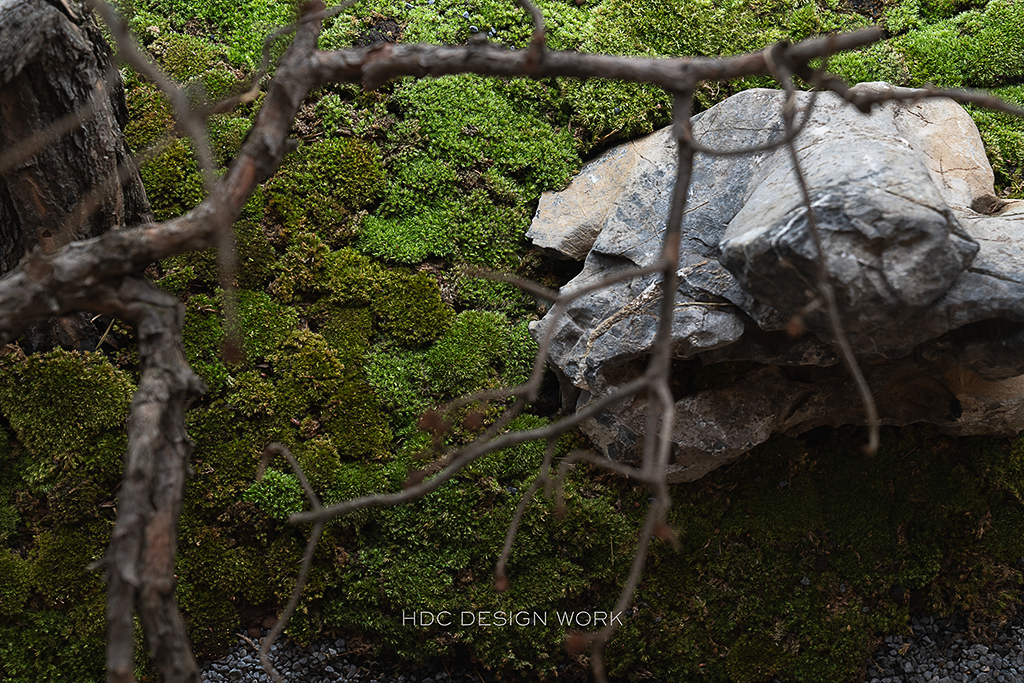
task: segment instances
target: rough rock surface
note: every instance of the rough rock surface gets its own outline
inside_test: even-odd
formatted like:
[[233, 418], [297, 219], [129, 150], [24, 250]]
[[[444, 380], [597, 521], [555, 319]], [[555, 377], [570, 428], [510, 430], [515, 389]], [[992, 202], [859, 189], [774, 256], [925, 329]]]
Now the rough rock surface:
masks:
[[[950, 434], [1012, 434], [1024, 428], [1024, 247], [1024, 202], [1003, 202], [993, 192], [993, 176], [974, 122], [950, 99], [886, 104], [866, 117], [832, 94], [820, 94], [797, 141], [798, 156], [807, 178], [844, 327], [874, 392], [883, 424], [934, 423]], [[828, 326], [815, 293], [815, 252], [787, 149], [727, 157], [697, 154], [683, 227], [678, 288], [672, 326], [675, 459], [670, 472], [671, 481], [689, 481], [731, 461], [775, 433], [798, 433], [821, 425], [864, 424], [863, 408], [829, 340]], [[657, 260], [675, 172], [675, 146], [666, 128], [643, 139], [623, 145], [588, 164], [567, 191], [544, 196], [529, 234], [535, 243], [577, 260], [586, 251], [584, 269], [563, 292]], [[637, 277], [578, 298], [554, 324], [551, 313], [533, 327], [534, 334], [552, 333], [551, 360], [562, 383], [564, 407], [579, 408], [638, 376], [655, 337], [661, 283], [656, 276]], [[694, 117], [694, 138], [705, 147], [723, 150], [760, 146], [783, 137], [781, 91], [750, 89]], [[583, 424], [583, 431], [610, 457], [628, 460], [640, 455], [647, 398], [640, 396], [623, 400]], [[794, 340], [786, 328], [797, 314], [809, 332]], [[813, 96], [800, 93], [798, 123]], [[857, 87], [890, 88], [885, 83]]]

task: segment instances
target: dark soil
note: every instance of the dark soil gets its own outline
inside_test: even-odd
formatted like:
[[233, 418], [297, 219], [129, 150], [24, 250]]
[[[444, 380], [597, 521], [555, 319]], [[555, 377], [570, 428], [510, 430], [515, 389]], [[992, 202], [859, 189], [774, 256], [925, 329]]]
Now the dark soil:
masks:
[[401, 28], [395, 20], [391, 19], [381, 19], [371, 27], [360, 35], [357, 46], [368, 46], [383, 42], [397, 42], [401, 34]]

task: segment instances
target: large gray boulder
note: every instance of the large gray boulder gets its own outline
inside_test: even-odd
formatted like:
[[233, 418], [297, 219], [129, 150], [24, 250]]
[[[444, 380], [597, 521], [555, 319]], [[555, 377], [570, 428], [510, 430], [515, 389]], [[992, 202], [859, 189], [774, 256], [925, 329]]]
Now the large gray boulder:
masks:
[[[950, 434], [1015, 434], [1024, 426], [1024, 204], [995, 198], [992, 173], [976, 128], [964, 110], [949, 99], [886, 104], [867, 117], [832, 94], [820, 94], [797, 141], [798, 156], [811, 193], [844, 328], [868, 378], [885, 424], [934, 423]], [[821, 425], [864, 424], [863, 408], [832, 344], [828, 324], [814, 286], [818, 268], [801, 195], [786, 148], [748, 155], [697, 155], [683, 225], [678, 286], [672, 324], [675, 457], [669, 479], [689, 481], [733, 460], [774, 433], [795, 434]], [[658, 259], [675, 174], [676, 150], [668, 128], [614, 149], [587, 165], [566, 191], [544, 196], [529, 235], [534, 242], [567, 258], [585, 257], [583, 271], [562, 291], [570, 291]], [[662, 284], [656, 275], [630, 279], [579, 297], [556, 322], [551, 313], [533, 327], [534, 335], [552, 334], [551, 361], [561, 381], [565, 409], [579, 408], [639, 376], [654, 342]], [[694, 117], [694, 138], [707, 148], [729, 150], [763, 145], [783, 136], [780, 91], [750, 89]], [[647, 400], [639, 395], [622, 401], [581, 425], [594, 444], [610, 457], [627, 460], [640, 456]], [[810, 333], [794, 339], [786, 330], [796, 315]], [[812, 95], [800, 92], [799, 107], [806, 108]], [[884, 84], [863, 84], [861, 88], [890, 88]]]

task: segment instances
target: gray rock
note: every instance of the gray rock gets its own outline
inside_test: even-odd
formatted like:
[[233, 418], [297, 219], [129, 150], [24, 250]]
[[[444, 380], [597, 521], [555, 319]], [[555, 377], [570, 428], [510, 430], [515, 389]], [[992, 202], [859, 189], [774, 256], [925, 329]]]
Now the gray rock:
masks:
[[[950, 434], [1015, 434], [1024, 427], [1024, 244], [1024, 202], [1004, 202], [994, 196], [992, 172], [975, 126], [964, 110], [950, 100], [887, 104], [867, 118], [831, 94], [821, 94], [798, 140], [798, 152], [816, 210], [843, 325], [877, 399], [884, 424], [934, 423]], [[672, 324], [674, 413], [671, 481], [691, 481], [734, 459], [775, 433], [796, 434], [820, 425], [864, 424], [863, 408], [836, 353], [816, 289], [815, 253], [787, 149], [747, 156], [696, 155], [681, 239], [679, 279]], [[668, 128], [622, 146], [589, 163], [566, 191], [544, 196], [529, 235], [540, 245], [577, 260], [588, 247], [582, 272], [563, 289], [563, 294], [658, 260], [675, 173], [676, 153]], [[654, 341], [662, 289], [660, 278], [649, 274], [581, 295], [555, 321], [556, 308], [532, 328], [535, 337], [551, 335], [550, 358], [562, 385], [564, 409], [578, 409], [640, 376]], [[704, 146], [727, 150], [763, 145], [783, 136], [780, 92], [751, 89], [693, 118], [694, 138]], [[640, 455], [646, 421], [646, 396], [629, 396], [580, 425], [605, 455], [629, 461]], [[793, 339], [786, 331], [795, 315], [812, 333]], [[806, 107], [811, 95], [801, 92], [798, 106]]]
[[623, 200], [623, 192], [633, 192], [634, 187], [650, 186], [666, 180], [661, 176], [666, 167], [665, 160], [675, 153], [675, 145], [669, 134], [663, 132], [618, 146], [589, 163], [566, 190], [555, 192], [544, 192], [541, 198], [536, 216], [527, 234], [534, 244], [562, 258], [582, 260], [590, 250], [606, 222]]

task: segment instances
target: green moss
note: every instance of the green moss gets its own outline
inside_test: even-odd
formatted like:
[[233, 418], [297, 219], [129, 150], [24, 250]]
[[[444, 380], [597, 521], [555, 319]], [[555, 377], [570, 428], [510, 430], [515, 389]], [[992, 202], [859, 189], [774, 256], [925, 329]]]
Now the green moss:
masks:
[[512, 328], [502, 315], [478, 311], [465, 311], [457, 316], [450, 330], [425, 353], [424, 362], [429, 380], [435, 392], [454, 396], [482, 388], [504, 384], [512, 385], [524, 379], [528, 371], [524, 361], [535, 347], [523, 328]]
[[[444, 44], [465, 43], [472, 35], [470, 25], [476, 25], [484, 34], [493, 29], [497, 35], [495, 39], [508, 46], [524, 47], [528, 45], [531, 33], [530, 25], [521, 9], [513, 4], [504, 3], [499, 0], [483, 0], [469, 5], [448, 1], [439, 2], [434, 5], [417, 5], [402, 11], [408, 22], [403, 31], [402, 39], [406, 42], [435, 42]], [[544, 16], [548, 33], [548, 45], [550, 49], [573, 49], [578, 46], [579, 34], [589, 15], [587, 10], [571, 3], [543, 0], [537, 4]], [[461, 13], [468, 10], [468, 18]]]
[[212, 393], [218, 393], [228, 379], [228, 369], [222, 358], [222, 349], [225, 336], [221, 321], [217, 298], [200, 294], [190, 298], [186, 306], [183, 331], [183, 343], [186, 357], [193, 369], [204, 381]]
[[173, 110], [167, 97], [155, 85], [148, 83], [141, 83], [134, 87], [126, 89], [126, 99], [129, 112], [129, 120], [124, 129], [125, 139], [133, 149], [140, 150], [172, 133], [175, 123]]
[[194, 35], [178, 33], [167, 33], [162, 35], [149, 45], [149, 50], [172, 78], [183, 83], [193, 80], [214, 66], [219, 56], [218, 50], [210, 43]]
[[[322, 502], [326, 505], [355, 498], [372, 493], [382, 493], [393, 489], [391, 478], [388, 471], [382, 463], [342, 462], [332, 476], [331, 488], [326, 493]], [[371, 517], [376, 517], [376, 511], [366, 510], [340, 518], [339, 522], [343, 524], [350, 523], [354, 520], [362, 522]]]
[[470, 75], [402, 83], [392, 97], [402, 109], [402, 120], [416, 122], [416, 147], [400, 153], [391, 163], [387, 189], [380, 209], [366, 220], [358, 248], [374, 255], [404, 263], [415, 263], [430, 257], [449, 258], [497, 267], [513, 267], [532, 212], [527, 206], [544, 190], [564, 185], [578, 163], [574, 141], [567, 126], [554, 125], [546, 118], [543, 103], [515, 100], [516, 86], [507, 86]]
[[884, 21], [886, 29], [894, 35], [909, 30], [917, 29], [923, 22], [921, 0], [905, 0], [886, 7], [884, 13]]
[[437, 407], [458, 395], [486, 388], [518, 385], [527, 379], [536, 347], [525, 325], [512, 325], [500, 314], [477, 311], [465, 311], [456, 317], [450, 329], [430, 347], [422, 351], [408, 352], [388, 347], [374, 349], [368, 356], [366, 366], [367, 380], [376, 391], [382, 407], [390, 416], [392, 432], [405, 441], [417, 431], [417, 422], [425, 409]]
[[[856, 451], [857, 437], [845, 432], [812, 434], [807, 440], [773, 440], [730, 472], [717, 472], [698, 483], [676, 487], [671, 521], [682, 545], [679, 554], [657, 544], [652, 550], [640, 599], [649, 603], [649, 620], [640, 619], [635, 632], [625, 631], [608, 654], [620, 674], [640, 666], [673, 680], [700, 675], [712, 680], [773, 675], [793, 681], [846, 681], [856, 673], [878, 635], [901, 630], [907, 619], [906, 592], [917, 591], [929, 600], [928, 609], [960, 610], [980, 616], [987, 610], [998, 611], [1021, 580], [1019, 570], [998, 569], [983, 539], [994, 516], [1010, 524], [1022, 508], [990, 474], [1012, 460], [1008, 449], [992, 441], [948, 440], [922, 428], [887, 432], [878, 456], [868, 459]], [[1018, 547], [1006, 527], [989, 542], [1011, 556]], [[685, 653], [669, 664], [652, 657], [657, 650]], [[949, 573], [954, 558], [971, 572]], [[654, 589], [665, 597], [652, 600]]]
[[15, 491], [22, 485], [22, 477], [18, 465], [12, 457], [11, 437], [7, 431], [0, 426], [0, 545], [15, 533], [21, 517], [17, 509], [12, 503]]
[[194, 650], [201, 656], [215, 655], [234, 640], [233, 633], [239, 623], [235, 605], [237, 599], [253, 605], [264, 603], [271, 597], [268, 588], [267, 565], [258, 550], [250, 547], [239, 547], [236, 540], [211, 527], [183, 530], [176, 567], [179, 578], [176, 595], [184, 615]]
[[[626, 0], [610, 0], [601, 4], [587, 28], [581, 50], [618, 54], [650, 56], [721, 56], [759, 50], [775, 42], [833, 30], [849, 30], [867, 25], [868, 21], [855, 15], [842, 15], [794, 0], [772, 0], [753, 7], [741, 0], [722, 2], [707, 0], [660, 0], [639, 6]], [[635, 136], [667, 121], [669, 102], [663, 92], [649, 87], [618, 84], [583, 84], [565, 83], [573, 108], [580, 112], [580, 124], [593, 133], [594, 141], [610, 136]], [[725, 83], [704, 84], [696, 94], [700, 107], [706, 108], [737, 92], [753, 87], [771, 87], [772, 80], [762, 77], [748, 77]]]
[[531, 295], [511, 284], [462, 274], [453, 278], [453, 288], [457, 293], [459, 302], [466, 307], [494, 311], [510, 317], [517, 317], [522, 315], [524, 310], [532, 310], [535, 306], [535, 302]]
[[0, 621], [20, 614], [30, 594], [30, 564], [15, 553], [5, 549], [0, 551]]
[[331, 437], [341, 457], [378, 458], [383, 456], [390, 437], [386, 419], [381, 412], [375, 396], [357, 367], [346, 367], [337, 354], [321, 336], [305, 331], [292, 333], [279, 347], [270, 361], [277, 373], [275, 413], [282, 418], [301, 422], [306, 419], [314, 420], [319, 426], [312, 431]]
[[[14, 535], [21, 520], [21, 517], [16, 507], [5, 501], [0, 504], [0, 543], [5, 542], [10, 536]], [[8, 491], [5, 497], [6, 501], [10, 499], [10, 492]]]
[[339, 306], [328, 300], [324, 300], [316, 305], [312, 306], [307, 310], [310, 320], [315, 322], [318, 330], [327, 342], [338, 354], [343, 363], [348, 366], [363, 366], [370, 336], [373, 329], [373, 312], [369, 306]]
[[[186, 304], [183, 339], [186, 356], [193, 368], [206, 382], [211, 393], [219, 393], [230, 380], [230, 372], [222, 356], [225, 334], [221, 302], [223, 292], [214, 296], [199, 294], [192, 296]], [[265, 293], [242, 290], [237, 293], [239, 335], [243, 351], [251, 363], [267, 358], [297, 325], [298, 317], [294, 308], [282, 306]]]
[[227, 115], [218, 115], [207, 118], [207, 127], [211, 148], [219, 164], [224, 167], [232, 160], [240, 148], [252, 124], [251, 119]]
[[28, 583], [39, 594], [46, 608], [60, 611], [30, 611], [17, 616], [19, 624], [31, 624], [24, 635], [4, 634], [4, 642], [18, 643], [28, 651], [39, 654], [40, 661], [26, 663], [19, 653], [3, 652], [5, 674], [12, 674], [15, 680], [26, 680], [29, 673], [41, 674], [56, 666], [55, 676], [43, 680], [101, 680], [103, 671], [105, 630], [105, 595], [101, 572], [89, 571], [88, 566], [102, 557], [109, 539], [110, 525], [104, 522], [96, 522], [88, 525], [72, 527], [59, 527], [39, 533], [27, 562]]
[[774, 641], [771, 637], [761, 636], [751, 637], [744, 635], [730, 648], [726, 663], [726, 668], [734, 683], [758, 683], [784, 672], [788, 664], [792, 659], [792, 653], [786, 651], [784, 643]]
[[[579, 495], [577, 477], [569, 483], [570, 511], [564, 522], [555, 521], [550, 503], [538, 501], [529, 507], [510, 561], [511, 590], [499, 596], [492, 588], [491, 566], [518, 499], [514, 490], [500, 487], [491, 478], [474, 473], [454, 480], [433, 494], [409, 506], [379, 511], [358, 532], [357, 549], [336, 572], [340, 599], [328, 599], [324, 610], [329, 622], [380, 636], [389, 647], [418, 657], [451, 654], [451, 642], [467, 643], [484, 666], [499, 666], [505, 670], [546, 672], [550, 667], [549, 653], [562, 650], [565, 628], [557, 625], [555, 611], [596, 597], [592, 590], [629, 565], [629, 543], [615, 546], [619, 553], [610, 553], [609, 538], [627, 538], [636, 530], [613, 509], [614, 497], [606, 490], [590, 490], [586, 498]], [[411, 629], [402, 625], [402, 612], [447, 610], [456, 615], [462, 610], [483, 611], [530, 609], [550, 613], [550, 622], [516, 630], [512, 638], [506, 629], [464, 627]], [[607, 609], [606, 599], [597, 598], [600, 608]]]
[[[199, 85], [196, 89], [199, 102], [217, 102], [233, 95], [239, 94], [247, 89], [248, 84], [241, 74], [224, 65], [220, 64], [202, 74]], [[240, 139], [237, 129], [240, 125], [236, 123], [236, 129], [231, 133], [230, 141], [240, 143], [244, 136], [244, 131]], [[245, 122], [249, 119], [240, 119]]]
[[911, 74], [905, 57], [892, 40], [872, 45], [859, 51], [846, 52], [831, 56], [829, 60], [829, 71], [851, 83], [883, 81], [901, 86], [908, 86], [911, 81]]
[[321, 497], [334, 486], [340, 473], [341, 465], [337, 449], [332, 441], [328, 438], [322, 436], [313, 438], [297, 447], [294, 454], [307, 479], [314, 490]]
[[[449, 266], [466, 263], [521, 270], [524, 233], [540, 191], [563, 185], [585, 151], [668, 122], [669, 98], [656, 87], [596, 81], [503, 81], [466, 76], [389, 85], [370, 95], [340, 86], [314, 104], [309, 138], [328, 137], [299, 149], [246, 207], [238, 239], [240, 288], [274, 293], [238, 293], [245, 361], [229, 367], [221, 357], [223, 323], [214, 252], [165, 261], [162, 285], [188, 298], [186, 350], [214, 390], [187, 418], [196, 449], [182, 517], [179, 595], [198, 652], [210, 654], [227, 644], [244, 604], [280, 608], [293, 586], [302, 534], [277, 522], [306, 504], [291, 476], [275, 469], [258, 485], [253, 480], [262, 449], [270, 440], [288, 443], [326, 502], [399, 489], [415, 463], [406, 456], [430, 441], [415, 427], [421, 412], [462, 392], [525, 380], [535, 348], [521, 319], [532, 302], [509, 286], [456, 274]], [[997, 611], [1020, 588], [1020, 453], [985, 442], [947, 441], [924, 431], [888, 431], [884, 450], [874, 461], [862, 458], [849, 431], [774, 442], [725, 472], [674, 489], [672, 520], [683, 548], [679, 554], [656, 542], [637, 599], [638, 612], [611, 642], [606, 661], [617, 676], [722, 681], [774, 676], [799, 682], [851, 679], [878, 635], [905, 627], [907, 614], [892, 588], [920, 591], [933, 610]], [[528, 510], [510, 562], [511, 591], [494, 594], [490, 574], [518, 499], [543, 456], [543, 445], [527, 444], [482, 458], [429, 498], [398, 510], [366, 510], [338, 522], [317, 556], [315, 576], [292, 631], [310, 639], [324, 626], [360, 632], [396, 653], [420, 657], [470, 651], [480, 662], [519, 677], [542, 673], [563, 650], [564, 629], [411, 629], [401, 623], [403, 610], [609, 609], [625, 575], [649, 494], [577, 466], [568, 481], [569, 516], [560, 523], [540, 496]], [[34, 585], [42, 557], [61, 551], [74, 524], [98, 529], [110, 521], [102, 496], [112, 464], [77, 480], [23, 445], [9, 462], [8, 532], [33, 549], [32, 531], [44, 532], [29, 560], [0, 556], [0, 604], [17, 609], [62, 599], [67, 610], [22, 611], [15, 626], [0, 618], [0, 657], [11, 680], [98, 680], [102, 675], [102, 637], [81, 638], [76, 627], [94, 606], [92, 578], [61, 568], [79, 586]], [[638, 7], [621, 0], [586, 3], [541, 0], [551, 47], [638, 55], [739, 53], [777, 41], [863, 26], [868, 19], [840, 12], [841, 3], [772, 0], [757, 3], [665, 0]], [[996, 85], [1016, 81], [1017, 6], [1004, 1], [907, 0], [886, 3], [885, 23], [895, 39], [830, 61], [831, 68], [854, 81], [885, 79], [903, 85], [938, 78]], [[290, 11], [284, 4], [135, 0], [133, 23], [165, 61], [196, 95], [229, 92], [238, 73], [222, 64], [222, 48], [237, 67], [252, 65], [266, 18]], [[471, 23], [523, 48], [530, 26], [512, 2], [439, 0], [434, 4], [377, 3], [329, 22], [321, 44], [345, 47], [383, 15], [400, 20], [403, 39], [462, 43]], [[178, 140], [142, 172], [159, 218], [175, 216], [202, 199], [201, 181], [188, 144]], [[1018, 193], [1021, 142], [1015, 122], [975, 113], [1002, 187]], [[165, 101], [137, 78], [129, 83], [131, 144], [142, 146], [165, 135], [173, 124]], [[209, 120], [209, 134], [219, 164], [232, 159], [250, 125], [245, 109]], [[87, 458], [114, 464], [124, 446], [119, 425], [86, 440]], [[698, 108], [769, 79], [701, 86]], [[419, 275], [337, 246], [355, 238], [361, 251], [402, 264], [438, 259]], [[179, 34], [186, 22], [202, 35], [225, 35], [226, 48]], [[457, 414], [448, 439], [455, 444], [473, 436]], [[509, 425], [517, 430], [542, 426], [545, 420], [526, 414]], [[0, 371], [12, 397], [23, 389], [6, 365]], [[42, 480], [48, 495], [14, 490]], [[476, 406], [490, 418], [502, 405]], [[286, 251], [279, 259], [265, 238]]]
[[[526, 193], [536, 195], [544, 189], [563, 184], [576, 165], [568, 131], [553, 130], [537, 110], [515, 108], [505, 94], [503, 86], [472, 75], [406, 82], [395, 94], [394, 98], [404, 109], [403, 114], [418, 121], [421, 134], [429, 141], [429, 150], [435, 158], [443, 158], [460, 167], [476, 164], [486, 159], [493, 159], [493, 169], [503, 176], [513, 176]], [[507, 130], [529, 130], [531, 134], [519, 139], [507, 137]]]
[[265, 186], [269, 215], [281, 224], [290, 235], [303, 231], [315, 233], [330, 244], [340, 244], [354, 236], [358, 230], [357, 212], [378, 197], [383, 188], [384, 176], [379, 152], [375, 148], [355, 139], [333, 139], [304, 145], [285, 160], [279, 170]]
[[256, 504], [261, 509], [271, 518], [281, 521], [287, 520], [288, 516], [306, 508], [308, 504], [306, 496], [294, 474], [285, 474], [273, 469], [268, 469], [260, 480], [254, 483], [243, 495], [243, 500]]
[[374, 309], [381, 332], [406, 347], [419, 347], [444, 335], [450, 326], [454, 315], [450, 306], [442, 302], [437, 282], [426, 273], [408, 274], [392, 270], [392, 281], [374, 302]]
[[[234, 240], [236, 255], [235, 285], [245, 290], [262, 290], [270, 281], [276, 256], [259, 224], [253, 221], [243, 220], [234, 225]], [[162, 274], [157, 282], [163, 288], [175, 294], [181, 294], [198, 284], [212, 290], [220, 285], [220, 270], [218, 254], [216, 248], [199, 252], [190, 252], [167, 258], [160, 263]]]
[[367, 381], [374, 389], [377, 395], [382, 409], [389, 415], [392, 432], [397, 438], [405, 438], [416, 430], [415, 426], [422, 412], [430, 406], [431, 399], [427, 388], [426, 371], [421, 354], [391, 349], [371, 352], [367, 359], [366, 367]]
[[960, 12], [973, 7], [984, 7], [989, 0], [916, 0], [905, 4], [916, 4], [920, 3], [922, 15], [926, 17], [929, 21], [934, 21], [949, 18]]
[[231, 407], [244, 417], [249, 418], [274, 416], [274, 385], [266, 379], [265, 374], [257, 371], [251, 370], [239, 374], [229, 382], [230, 390], [229, 398]]
[[944, 87], [995, 87], [1016, 82], [1024, 75], [1024, 66], [1014, 56], [1024, 50], [1024, 7], [1011, 0], [990, 0], [983, 10], [971, 10], [894, 39], [894, 46], [904, 54], [911, 74], [911, 84], [916, 87], [929, 83]]
[[87, 636], [77, 631], [75, 624], [65, 612], [53, 610], [40, 610], [22, 613], [16, 621], [0, 619], [0, 662], [3, 666], [5, 681], [12, 683], [35, 683], [39, 681], [52, 681], [56, 683], [80, 683], [84, 681], [100, 681], [105, 679], [105, 644], [103, 638]]
[[282, 300], [325, 297], [308, 312], [339, 351], [356, 359], [361, 357], [362, 351], [355, 352], [344, 349], [348, 343], [357, 348], [364, 347], [369, 332], [366, 328], [366, 316], [371, 313], [376, 331], [404, 346], [419, 347], [437, 338], [447, 330], [452, 317], [452, 309], [441, 300], [440, 290], [435, 280], [428, 274], [386, 269], [378, 263], [349, 249], [331, 252], [315, 234], [303, 233], [295, 240], [277, 266], [280, 275], [270, 288]]
[[[259, 65], [264, 37], [279, 26], [287, 24], [294, 18], [294, 3], [272, 0], [244, 0], [230, 3], [219, 0], [204, 0], [200, 2], [186, 2], [182, 0], [133, 0], [130, 15], [129, 26], [137, 35], [152, 36], [147, 27], [156, 25], [159, 30], [173, 29], [181, 31], [189, 24], [199, 24], [205, 34], [217, 35], [224, 43], [228, 57], [234, 65], [254, 70]], [[274, 52], [279, 57], [283, 45]]]
[[298, 316], [296, 310], [290, 307], [280, 305], [264, 292], [243, 290], [238, 292], [238, 320], [240, 328], [242, 347], [247, 357], [252, 361], [269, 358], [276, 349], [298, 325]]
[[[534, 441], [490, 454], [474, 462], [467, 470], [473, 474], [494, 479], [503, 485], [520, 487], [536, 474], [543, 460], [546, 444]], [[539, 428], [549, 423], [547, 419], [531, 415], [520, 415], [508, 424], [509, 431], [522, 431]]]
[[199, 203], [205, 196], [202, 177], [199, 171], [190, 142], [182, 139], [173, 140], [162, 153], [140, 166], [140, 174], [152, 209], [157, 220], [167, 220], [179, 216]]
[[[972, 105], [967, 105], [966, 109], [971, 115], [977, 125], [995, 174], [997, 192], [1003, 196], [1015, 198], [1024, 198], [1024, 121], [1015, 116], [991, 111]], [[1015, 85], [991, 90], [992, 94], [1019, 106], [1024, 105], [1024, 86]]]
[[19, 363], [9, 355], [0, 362], [0, 409], [30, 457], [26, 478], [32, 485], [46, 487], [62, 472], [83, 470], [108, 478], [119, 472], [121, 454], [112, 454], [111, 444], [102, 440], [110, 432], [122, 433], [135, 387], [125, 373], [116, 369], [100, 354], [70, 352], [58, 349], [47, 353], [34, 355]]
[[[102, 519], [113, 523], [114, 494], [110, 490], [110, 484], [116, 479], [112, 478], [104, 482], [98, 482], [87, 478], [83, 480], [81, 472], [72, 472], [63, 474], [47, 493], [46, 498], [48, 509], [47, 524], [74, 526], [85, 524], [93, 524]], [[118, 434], [111, 440], [110, 449], [117, 453], [119, 463], [127, 449], [127, 435]]]
[[281, 301], [289, 303], [299, 300], [302, 295], [316, 294], [324, 291], [326, 286], [327, 262], [331, 252], [328, 247], [318, 235], [304, 231], [294, 236], [285, 253], [276, 263], [274, 268], [278, 275], [270, 287], [271, 292]]
[[344, 306], [369, 306], [378, 298], [387, 294], [386, 286], [390, 277], [386, 268], [381, 264], [351, 249], [345, 248], [331, 253], [326, 259], [322, 284], [317, 288], [317, 293], [329, 296], [331, 303]]
[[101, 573], [88, 571], [88, 566], [102, 557], [109, 538], [110, 526], [101, 522], [84, 529], [65, 527], [45, 531], [36, 536], [35, 547], [29, 557], [30, 568], [29, 573], [32, 587], [41, 594], [48, 607], [54, 608], [81, 607], [83, 602], [88, 603], [96, 620], [88, 626], [91, 631], [102, 631], [104, 619], [103, 583]]

